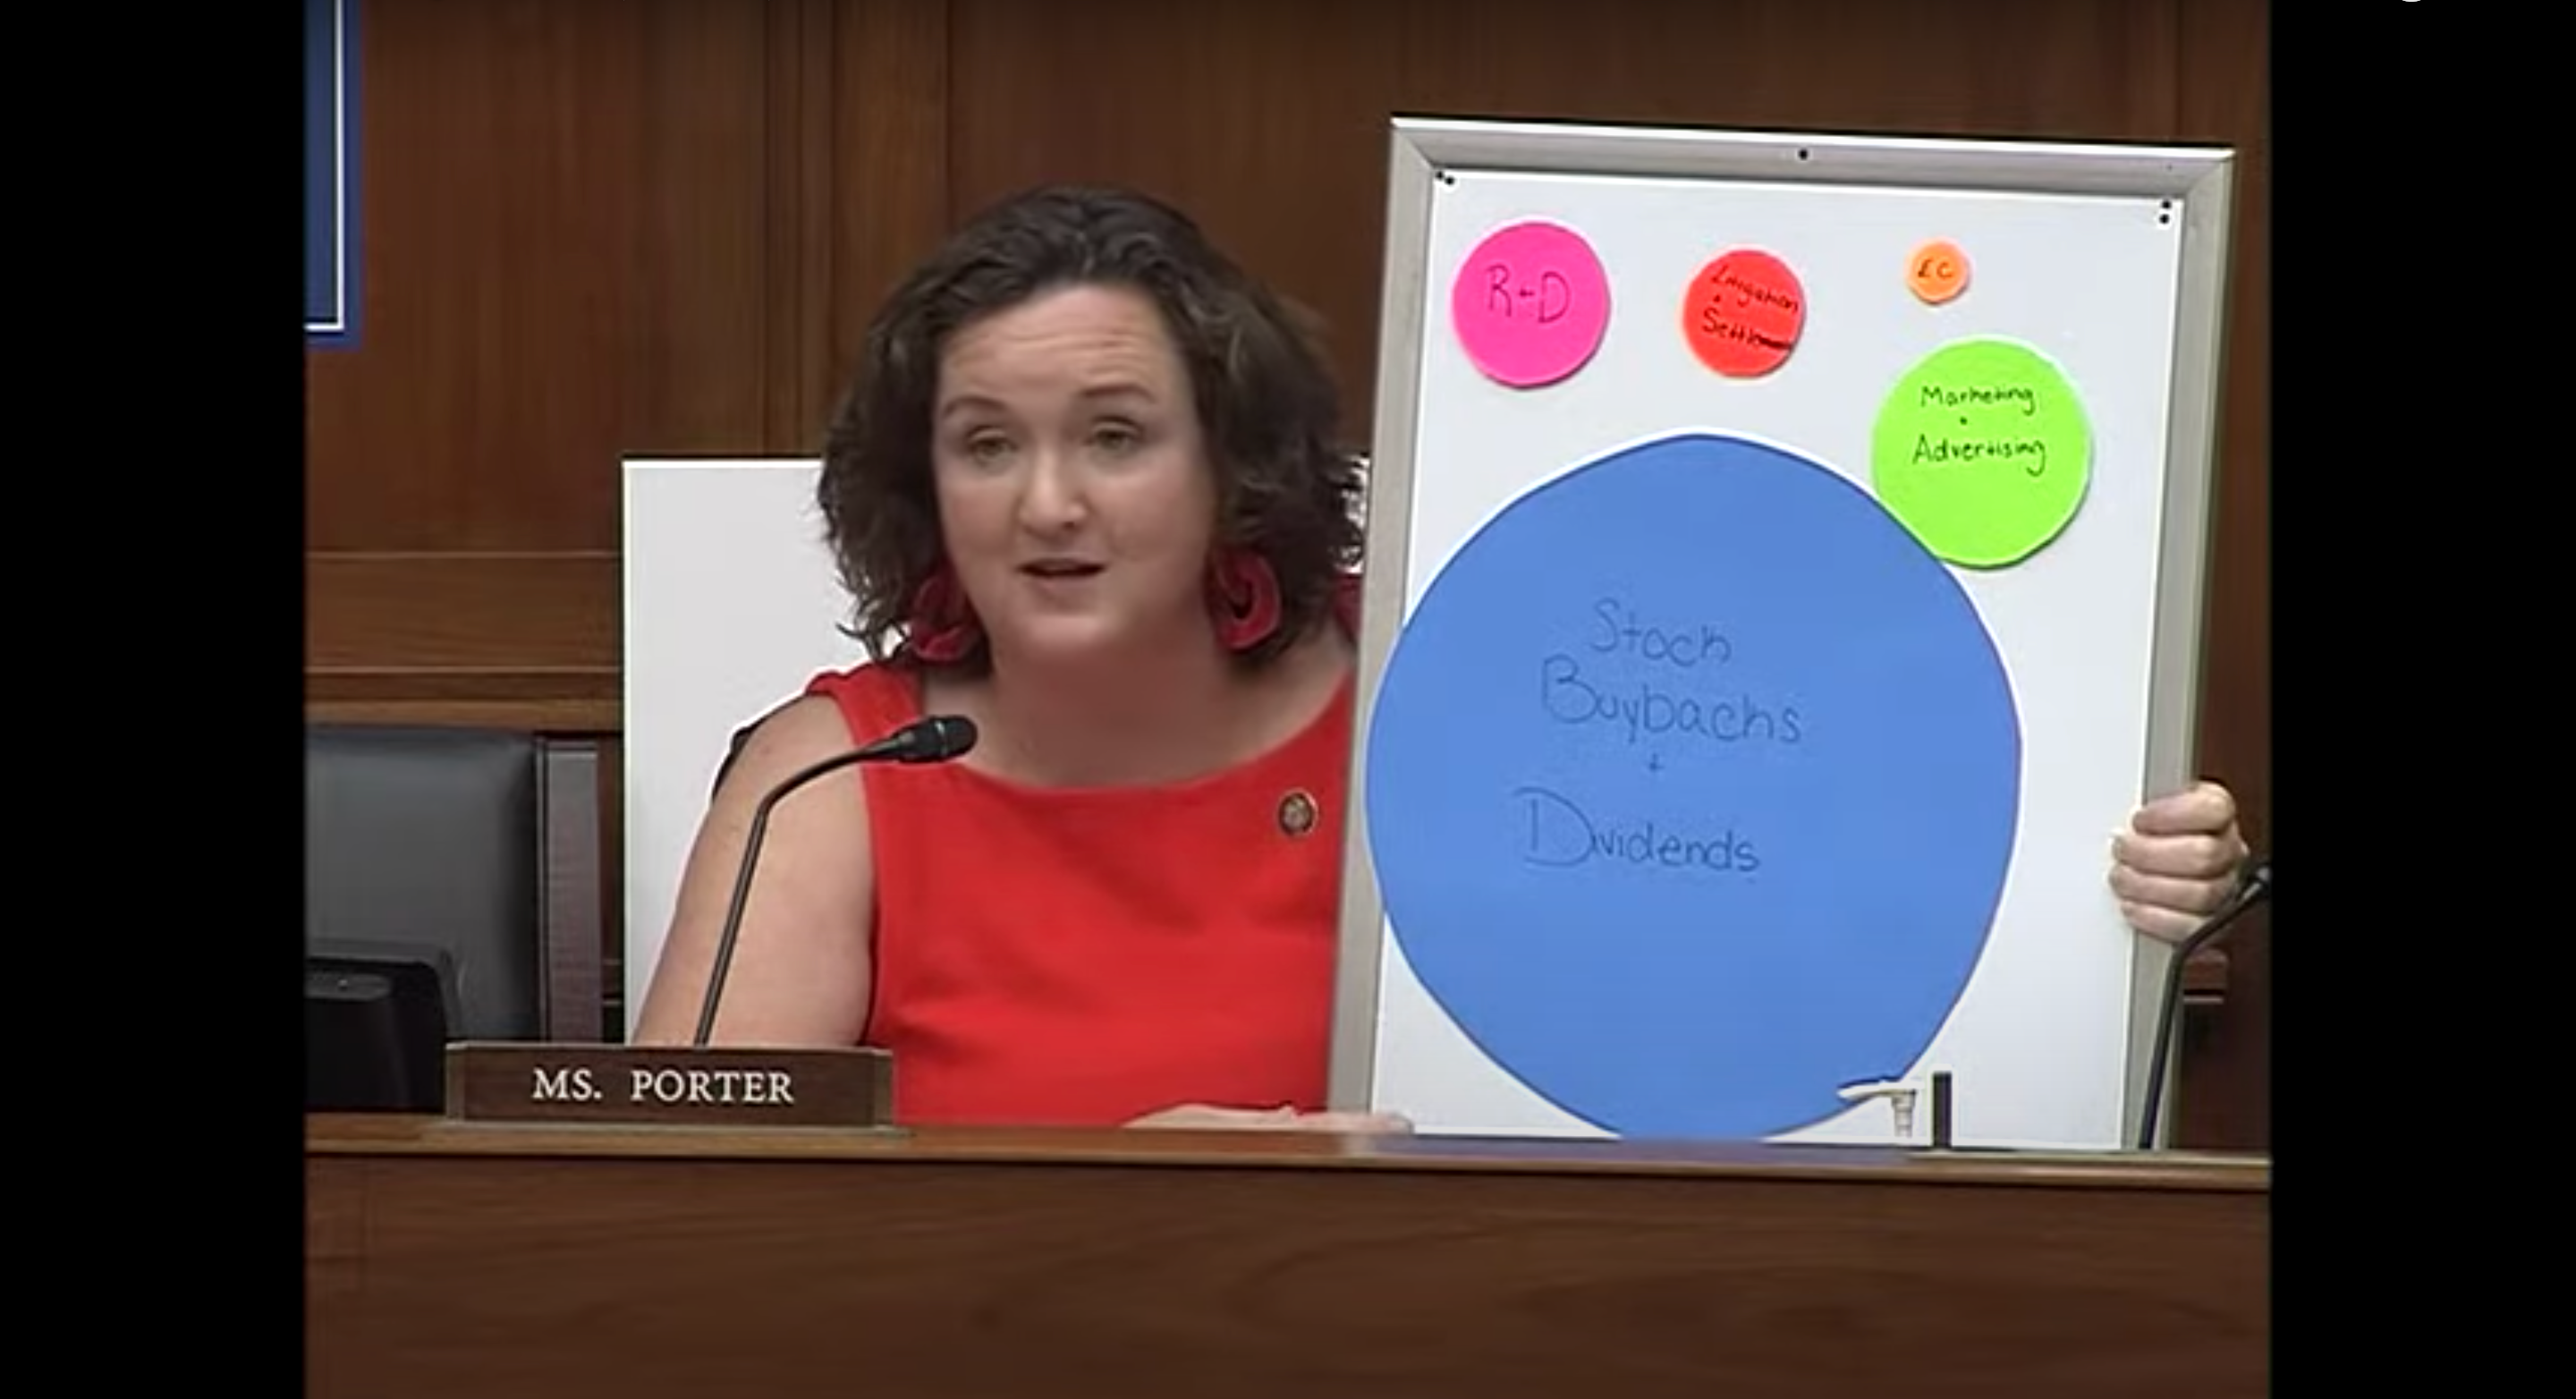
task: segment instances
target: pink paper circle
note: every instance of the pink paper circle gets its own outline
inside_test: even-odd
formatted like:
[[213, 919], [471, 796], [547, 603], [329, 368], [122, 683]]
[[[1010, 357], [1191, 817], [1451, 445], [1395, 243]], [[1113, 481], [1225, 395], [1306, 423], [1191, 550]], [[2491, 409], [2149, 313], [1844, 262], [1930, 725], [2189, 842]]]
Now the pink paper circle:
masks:
[[1601, 344], [1609, 314], [1609, 290], [1603, 266], [1586, 240], [1571, 230], [1549, 222], [1531, 221], [1507, 226], [1487, 236], [1462, 263], [1452, 289], [1452, 312], [1455, 331], [1470, 360], [1486, 375], [1513, 388], [1537, 387], [1562, 380], [1583, 366]]

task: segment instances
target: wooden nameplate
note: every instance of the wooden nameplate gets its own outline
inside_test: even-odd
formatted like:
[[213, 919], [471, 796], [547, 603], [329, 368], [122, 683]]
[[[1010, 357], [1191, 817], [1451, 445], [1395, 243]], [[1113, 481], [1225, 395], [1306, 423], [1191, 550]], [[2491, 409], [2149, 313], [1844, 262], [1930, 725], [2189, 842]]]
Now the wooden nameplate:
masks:
[[745, 1130], [779, 1127], [891, 1129], [891, 1055], [875, 1049], [658, 1048], [612, 1044], [460, 1042], [446, 1050], [445, 1113], [451, 1120], [489, 1123], [679, 1125]]

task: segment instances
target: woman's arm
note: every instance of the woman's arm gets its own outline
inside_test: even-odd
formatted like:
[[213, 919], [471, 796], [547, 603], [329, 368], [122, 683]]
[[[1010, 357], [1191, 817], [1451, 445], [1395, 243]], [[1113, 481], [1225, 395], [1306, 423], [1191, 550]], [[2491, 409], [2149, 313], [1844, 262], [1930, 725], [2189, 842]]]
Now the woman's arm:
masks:
[[[710, 1043], [772, 1047], [840, 1047], [856, 1045], [865, 1030], [872, 980], [873, 859], [861, 770], [855, 767], [816, 780], [779, 802], [771, 811]], [[832, 700], [809, 696], [763, 720], [723, 778], [690, 852], [670, 927], [631, 1038], [638, 1045], [675, 1046], [694, 1042], [706, 986], [756, 808], [767, 792], [801, 769], [849, 748], [850, 732]]]

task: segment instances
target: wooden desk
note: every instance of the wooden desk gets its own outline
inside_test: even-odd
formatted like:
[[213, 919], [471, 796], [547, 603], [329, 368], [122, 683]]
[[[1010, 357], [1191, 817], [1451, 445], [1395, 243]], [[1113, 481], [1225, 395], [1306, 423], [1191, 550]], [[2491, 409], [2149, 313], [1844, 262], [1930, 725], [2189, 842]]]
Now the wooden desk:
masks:
[[1353, 1141], [1282, 1134], [939, 1132], [883, 1139], [821, 1131], [755, 1136], [675, 1130], [490, 1128], [417, 1119], [308, 1120], [308, 1366], [313, 1396], [772, 1399], [828, 1394], [849, 1399], [1246, 1399], [1550, 1395], [1888, 1399], [1893, 1395], [2254, 1397], [2268, 1393], [2268, 1162], [1921, 1157], [1867, 1149], [1677, 1149], [1632, 1145]]

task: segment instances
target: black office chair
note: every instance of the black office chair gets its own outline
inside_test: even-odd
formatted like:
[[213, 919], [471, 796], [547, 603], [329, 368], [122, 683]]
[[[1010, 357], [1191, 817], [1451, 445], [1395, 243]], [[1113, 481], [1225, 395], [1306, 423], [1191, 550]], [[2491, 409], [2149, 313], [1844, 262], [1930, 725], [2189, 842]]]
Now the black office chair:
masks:
[[599, 1041], [605, 1038], [597, 748], [495, 730], [354, 725], [307, 725], [307, 945], [429, 946], [444, 951], [455, 973], [456, 1012], [448, 1031], [454, 1039]]

